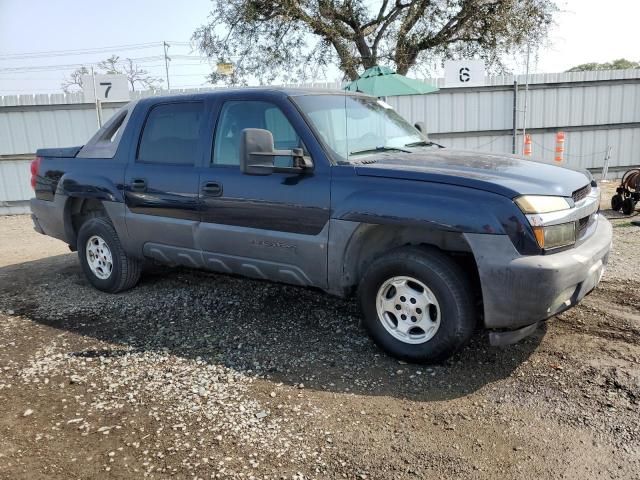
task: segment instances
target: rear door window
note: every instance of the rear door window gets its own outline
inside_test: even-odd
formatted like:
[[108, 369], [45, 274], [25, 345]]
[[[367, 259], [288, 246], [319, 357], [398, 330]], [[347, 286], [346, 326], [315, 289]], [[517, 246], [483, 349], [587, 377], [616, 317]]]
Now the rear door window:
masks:
[[182, 103], [159, 104], [152, 108], [146, 120], [139, 144], [137, 159], [139, 162], [164, 164], [193, 165], [197, 164], [200, 140], [204, 117], [204, 104], [200, 102], [186, 102]]

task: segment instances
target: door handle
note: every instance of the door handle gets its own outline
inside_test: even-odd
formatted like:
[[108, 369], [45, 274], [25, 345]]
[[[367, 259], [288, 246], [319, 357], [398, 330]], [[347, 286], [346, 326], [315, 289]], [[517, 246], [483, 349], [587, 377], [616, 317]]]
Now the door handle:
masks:
[[142, 192], [146, 191], [147, 187], [147, 183], [145, 179], [136, 178], [138, 179], [133, 179], [131, 182], [131, 190], [134, 191], [138, 192]]
[[202, 193], [206, 196], [221, 196], [223, 191], [222, 185], [217, 182], [210, 181], [204, 183], [202, 187]]

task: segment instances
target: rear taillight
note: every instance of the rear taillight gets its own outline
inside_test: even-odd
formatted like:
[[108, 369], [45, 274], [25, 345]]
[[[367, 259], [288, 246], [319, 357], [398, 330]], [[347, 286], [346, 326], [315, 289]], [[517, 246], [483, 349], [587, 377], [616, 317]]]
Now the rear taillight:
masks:
[[31, 187], [35, 190], [36, 183], [37, 177], [39, 173], [40, 165], [41, 161], [41, 157], [37, 157], [31, 162], [30, 166], [31, 178]]

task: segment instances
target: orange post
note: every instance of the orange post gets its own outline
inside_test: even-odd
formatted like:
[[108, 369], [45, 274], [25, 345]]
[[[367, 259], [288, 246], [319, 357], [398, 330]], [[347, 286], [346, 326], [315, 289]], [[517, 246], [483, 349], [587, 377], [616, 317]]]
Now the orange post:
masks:
[[564, 154], [565, 146], [564, 148], [565, 138], [565, 133], [561, 131], [556, 133], [556, 137], [555, 160], [556, 163], [562, 163], [564, 159]]
[[532, 139], [530, 134], [525, 134], [524, 143], [524, 148], [523, 152], [525, 156], [531, 156], [532, 154]]

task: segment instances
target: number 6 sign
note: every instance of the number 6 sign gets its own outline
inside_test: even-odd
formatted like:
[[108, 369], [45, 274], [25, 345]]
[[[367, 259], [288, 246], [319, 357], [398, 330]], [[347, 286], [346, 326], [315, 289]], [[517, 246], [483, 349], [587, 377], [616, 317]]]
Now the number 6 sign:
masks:
[[483, 60], [458, 60], [454, 61], [446, 61], [444, 66], [445, 68], [445, 88], [458, 87], [484, 86], [485, 67]]

